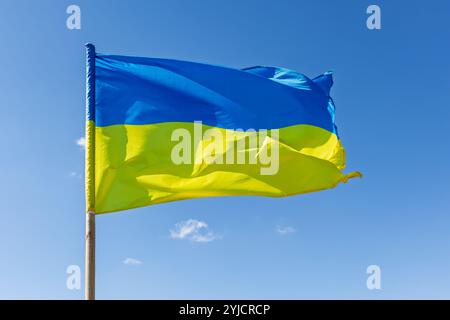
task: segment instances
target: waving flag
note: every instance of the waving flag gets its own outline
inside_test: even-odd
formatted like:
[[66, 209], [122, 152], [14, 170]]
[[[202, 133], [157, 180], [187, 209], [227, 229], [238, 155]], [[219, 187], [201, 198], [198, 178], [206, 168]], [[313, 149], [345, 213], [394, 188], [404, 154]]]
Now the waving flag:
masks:
[[88, 209], [99, 214], [177, 200], [214, 196], [253, 195], [280, 197], [316, 191], [334, 187], [359, 173], [344, 174], [345, 152], [341, 144], [334, 121], [335, 108], [329, 92], [333, 83], [331, 73], [326, 73], [313, 79], [291, 70], [274, 67], [254, 67], [241, 70], [213, 65], [175, 60], [94, 54], [89, 57], [88, 81], [87, 150], [87, 189]]

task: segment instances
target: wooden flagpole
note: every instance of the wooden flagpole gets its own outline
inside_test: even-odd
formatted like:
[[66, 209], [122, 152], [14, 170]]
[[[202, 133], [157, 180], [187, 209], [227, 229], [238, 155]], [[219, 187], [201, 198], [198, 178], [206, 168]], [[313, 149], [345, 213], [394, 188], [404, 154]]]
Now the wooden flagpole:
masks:
[[85, 270], [85, 300], [95, 300], [95, 211], [94, 213], [95, 205], [95, 47], [88, 43], [86, 46], [86, 156], [85, 160], [86, 190], [86, 235], [85, 239], [86, 243]]
[[95, 212], [89, 211], [86, 216], [86, 255], [85, 268], [86, 272], [85, 277], [85, 300], [95, 300]]

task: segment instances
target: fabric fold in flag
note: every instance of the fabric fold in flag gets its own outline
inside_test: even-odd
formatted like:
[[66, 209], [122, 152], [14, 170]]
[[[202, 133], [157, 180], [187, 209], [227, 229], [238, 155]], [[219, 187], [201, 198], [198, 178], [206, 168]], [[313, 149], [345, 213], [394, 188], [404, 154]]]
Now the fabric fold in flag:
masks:
[[132, 57], [97, 54], [95, 60], [95, 109], [88, 112], [88, 125], [95, 126], [95, 213], [105, 213], [178, 200], [216, 196], [253, 195], [281, 197], [327, 189], [360, 174], [356, 173], [344, 174], [345, 152], [338, 135], [334, 119], [335, 106], [329, 92], [333, 83], [331, 72], [312, 79], [291, 70], [274, 67], [251, 67], [242, 70], [198, 63], [165, 59]]

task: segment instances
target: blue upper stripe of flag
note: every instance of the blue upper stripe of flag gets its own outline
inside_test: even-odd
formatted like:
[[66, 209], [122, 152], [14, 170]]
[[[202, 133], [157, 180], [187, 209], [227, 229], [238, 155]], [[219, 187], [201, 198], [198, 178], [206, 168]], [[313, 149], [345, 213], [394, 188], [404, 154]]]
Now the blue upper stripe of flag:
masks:
[[287, 69], [271, 67], [254, 67], [241, 70], [213, 65], [166, 59], [103, 55], [97, 55], [95, 65], [96, 82], [95, 87], [95, 126], [106, 126], [120, 124], [149, 124], [167, 122], [186, 122], [201, 121], [207, 125], [228, 129], [274, 129], [300, 124], [314, 125], [335, 133], [334, 116], [334, 106], [329, 94], [333, 82], [331, 73], [326, 73], [312, 80], [301, 74]]

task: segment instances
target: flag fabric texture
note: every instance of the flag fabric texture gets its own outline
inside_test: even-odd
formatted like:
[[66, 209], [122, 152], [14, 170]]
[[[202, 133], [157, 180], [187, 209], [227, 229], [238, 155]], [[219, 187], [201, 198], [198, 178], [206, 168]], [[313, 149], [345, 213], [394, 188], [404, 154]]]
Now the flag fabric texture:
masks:
[[344, 175], [345, 152], [338, 135], [334, 120], [335, 107], [330, 92], [333, 82], [331, 73], [325, 73], [313, 79], [291, 70], [274, 67], [253, 67], [242, 70], [207, 64], [156, 58], [143, 58], [97, 54], [90, 60], [96, 68], [88, 75], [95, 87], [88, 91], [87, 129], [91, 136], [88, 140], [87, 160], [90, 172], [88, 179], [95, 189], [89, 192], [89, 209], [99, 214], [178, 200], [213, 196], [254, 195], [281, 197], [331, 188], [360, 174], [356, 172]]

